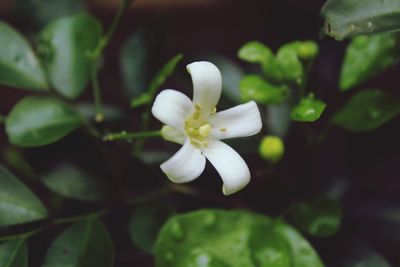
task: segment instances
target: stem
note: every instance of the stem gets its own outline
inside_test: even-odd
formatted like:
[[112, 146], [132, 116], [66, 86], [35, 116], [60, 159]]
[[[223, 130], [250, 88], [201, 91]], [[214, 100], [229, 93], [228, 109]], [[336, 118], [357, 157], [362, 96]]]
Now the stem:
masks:
[[102, 53], [104, 49], [109, 43], [116, 29], [122, 18], [122, 16], [126, 10], [129, 5], [134, 1], [132, 0], [120, 0], [117, 12], [111, 25], [107, 32], [102, 38], [95, 49], [91, 54], [92, 59], [97, 59]]
[[110, 27], [107, 32], [100, 40], [96, 48], [92, 51], [88, 53], [89, 59], [90, 57], [92, 61], [91, 80], [93, 88], [93, 92], [95, 104], [95, 108], [96, 112], [95, 119], [96, 122], [102, 122], [104, 118], [102, 111], [101, 97], [100, 88], [98, 80], [98, 74], [97, 76], [98, 70], [96, 64], [101, 55], [102, 55], [105, 48], [109, 43], [113, 36], [117, 27], [121, 20], [124, 13], [128, 7], [134, 0], [120, 0], [117, 12]]
[[148, 138], [159, 137], [161, 136], [161, 132], [159, 131], [152, 131], [134, 132], [130, 133], [125, 131], [123, 131], [119, 133], [113, 133], [105, 135], [103, 138], [104, 141], [111, 141], [122, 140], [126, 140], [130, 141], [136, 139], [144, 139]]
[[[104, 118], [104, 116], [102, 110], [102, 105], [100, 88], [98, 79], [98, 75], [97, 68], [94, 66], [92, 66], [91, 77], [91, 79], [93, 87], [93, 95], [95, 103], [95, 121], [98, 122], [102, 122]], [[95, 65], [95, 63], [92, 64]]]
[[109, 210], [102, 210], [91, 213], [82, 215], [81, 215], [63, 218], [54, 220], [52, 223], [53, 225], [69, 223], [78, 222], [86, 219], [93, 218], [97, 218], [102, 216], [109, 212]]
[[0, 115], [0, 124], [1, 124], [5, 123], [6, 117], [2, 115]]

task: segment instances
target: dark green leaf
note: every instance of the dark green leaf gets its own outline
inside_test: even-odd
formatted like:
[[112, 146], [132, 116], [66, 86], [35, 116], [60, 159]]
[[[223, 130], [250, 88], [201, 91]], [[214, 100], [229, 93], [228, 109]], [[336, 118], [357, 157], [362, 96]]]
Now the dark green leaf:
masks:
[[349, 249], [348, 247], [345, 253], [340, 254], [340, 258], [341, 262], [340, 264], [336, 264], [335, 266], [342, 267], [392, 267], [387, 260], [375, 250], [363, 244], [358, 243], [354, 244], [355, 243], [351, 244]]
[[347, 49], [341, 72], [340, 81], [340, 86], [341, 90], [345, 91], [378, 74], [399, 61], [400, 57], [400, 47], [399, 49], [400, 40], [398, 35], [388, 34], [383, 35], [371, 36], [363, 36], [355, 37], [350, 44]]
[[313, 122], [319, 119], [326, 107], [326, 105], [323, 101], [316, 99], [314, 99], [314, 97], [311, 93], [308, 97], [301, 99], [299, 104], [292, 109], [291, 116], [292, 120], [296, 121], [307, 122]]
[[26, 241], [22, 238], [17, 238], [12, 240], [5, 243], [0, 244], [0, 266], [3, 267], [27, 267], [28, 265], [28, 249]]
[[345, 105], [345, 106], [336, 113], [333, 118], [334, 123], [339, 126], [355, 132], [369, 131], [377, 128], [386, 123], [400, 112], [400, 100], [389, 93], [382, 91], [373, 89], [369, 89], [360, 92], [353, 96]]
[[328, 0], [322, 9], [321, 13], [325, 20], [325, 33], [339, 40], [361, 34], [373, 34], [400, 30], [400, 2], [397, 0], [362, 0]]
[[199, 266], [216, 267], [293, 267], [319, 267], [323, 266], [317, 254], [306, 240], [293, 228], [281, 222], [273, 221], [267, 217], [243, 211], [206, 210], [202, 210], [172, 217], [164, 226], [160, 232], [156, 245], [156, 267], [195, 267]]
[[39, 35], [38, 50], [52, 85], [59, 93], [68, 98], [74, 98], [81, 94], [85, 88], [89, 79], [93, 64], [92, 60], [89, 56], [90, 52], [95, 49], [102, 36], [102, 32], [100, 24], [97, 19], [88, 15], [82, 14], [66, 17], [55, 20], [48, 24]]
[[154, 247], [157, 237], [158, 233], [160, 229], [167, 219], [175, 213], [174, 208], [169, 204], [164, 202], [151, 205], [141, 206], [134, 211], [131, 217], [129, 224], [129, 231], [132, 242], [146, 252], [154, 253]]
[[[151, 102], [154, 96], [154, 95], [159, 88], [174, 71], [178, 63], [182, 60], [183, 56], [182, 54], [179, 54], [169, 60], [163, 67], [155, 76], [152, 80], [149, 87], [147, 91], [148, 95], [150, 96], [147, 103]], [[134, 107], [134, 105], [137, 105], [137, 100], [133, 99], [131, 103], [131, 107]], [[142, 103], [140, 104], [144, 104], [146, 103]]]
[[44, 145], [52, 143], [62, 138], [76, 128], [81, 124], [81, 120], [78, 114], [63, 102], [53, 97], [26, 97], [16, 104], [11, 111], [6, 120], [6, 131], [10, 142], [13, 144], [25, 147], [31, 147]]
[[321, 199], [311, 202], [305, 202], [296, 204], [292, 209], [292, 213], [293, 219], [297, 226], [302, 230], [313, 236], [324, 237], [330, 236], [336, 233], [340, 226], [342, 218], [342, 212], [340, 204], [337, 201], [329, 199]]
[[102, 223], [96, 220], [87, 220], [87, 221], [76, 224], [70, 227], [58, 236], [53, 242], [46, 255], [44, 263], [41, 267], [68, 267], [72, 266], [87, 267], [112, 267], [114, 260], [114, 249], [112, 241], [106, 229]]
[[149, 74], [149, 66], [151, 54], [151, 49], [154, 45], [153, 31], [141, 29], [132, 34], [126, 42], [124, 43], [120, 53], [120, 65], [123, 81], [129, 97], [137, 97], [146, 91], [150, 79]]
[[16, 87], [34, 90], [44, 90], [48, 87], [43, 70], [37, 57], [28, 43], [20, 34], [7, 24], [1, 21], [0, 22], [0, 48], [1, 46], [0, 55], [0, 84]]
[[267, 104], [278, 104], [284, 102], [288, 97], [290, 93], [288, 88], [282, 85], [280, 86], [271, 84], [266, 81], [257, 75], [248, 75], [243, 78], [240, 83], [240, 88], [243, 100], [245, 101], [254, 100], [260, 103]]
[[43, 178], [43, 182], [49, 189], [58, 194], [69, 198], [86, 201], [103, 201], [107, 199], [107, 188], [103, 181], [97, 178], [83, 170], [72, 164], [64, 163], [65, 164], [60, 164], [50, 170]]
[[12, 174], [10, 172], [0, 165], [0, 226], [19, 224], [30, 222], [42, 219], [47, 216], [47, 211], [39, 199], [21, 182]]
[[83, 10], [83, 4], [81, 0], [19, 0], [15, 0], [13, 5], [15, 14], [18, 16], [18, 19], [23, 19], [36, 26], [43, 26], [53, 19], [63, 16], [71, 15]]

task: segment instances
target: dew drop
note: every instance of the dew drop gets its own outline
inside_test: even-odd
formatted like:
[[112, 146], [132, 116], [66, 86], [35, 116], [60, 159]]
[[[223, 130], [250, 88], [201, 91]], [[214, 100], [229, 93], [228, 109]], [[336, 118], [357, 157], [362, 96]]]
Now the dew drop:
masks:
[[182, 228], [181, 224], [177, 223], [179, 222], [175, 222], [171, 225], [171, 229], [170, 229], [172, 237], [177, 241], [182, 241], [184, 238], [184, 232]]

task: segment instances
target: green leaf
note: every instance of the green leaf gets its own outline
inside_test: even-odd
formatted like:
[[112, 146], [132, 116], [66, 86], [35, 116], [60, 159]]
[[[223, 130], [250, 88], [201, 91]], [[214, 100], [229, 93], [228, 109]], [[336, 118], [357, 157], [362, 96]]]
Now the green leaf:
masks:
[[73, 266], [86, 267], [112, 267], [114, 260], [114, 249], [112, 241], [106, 229], [102, 223], [96, 220], [87, 220], [87, 221], [76, 224], [70, 227], [59, 235], [53, 242], [46, 255], [44, 263], [41, 267], [69, 267]]
[[322, 101], [314, 98], [313, 94], [310, 94], [309, 96], [300, 100], [299, 104], [295, 106], [292, 110], [291, 115], [292, 120], [296, 121], [307, 122], [313, 122], [319, 119], [326, 107], [326, 104]]
[[0, 48], [1, 46], [0, 55], [0, 84], [15, 87], [36, 90], [46, 90], [48, 87], [44, 73], [37, 57], [28, 43], [20, 33], [4, 22], [0, 21]]
[[247, 43], [240, 48], [238, 53], [238, 57], [243, 60], [252, 63], [258, 63], [264, 66], [271, 60], [274, 56], [270, 48], [261, 43], [257, 41], [252, 41]]
[[342, 212], [340, 204], [337, 201], [325, 198], [311, 202], [307, 202], [299, 203], [293, 206], [292, 213], [293, 219], [297, 226], [302, 230], [306, 232], [311, 235], [319, 237], [325, 237], [333, 235], [337, 232], [340, 226], [342, 219]]
[[288, 98], [290, 93], [288, 87], [281, 85], [280, 86], [269, 83], [263, 79], [258, 75], [248, 75], [244, 76], [240, 83], [240, 89], [243, 101], [255, 100], [260, 103], [267, 104], [278, 104], [284, 102]]
[[282, 222], [277, 222], [274, 231], [282, 236], [286, 241], [289, 247], [292, 257], [292, 266], [301, 267], [323, 267], [324, 265], [316, 252], [307, 240], [302, 237], [301, 234], [292, 227]]
[[[183, 56], [182, 54], [179, 54], [169, 60], [155, 76], [152, 80], [148, 89], [147, 92], [150, 97], [148, 99], [147, 103], [151, 103], [152, 99], [153, 101], [154, 95], [159, 88], [174, 71], [178, 63], [182, 60]], [[137, 105], [137, 101], [138, 100], [134, 99], [131, 102], [131, 107], [135, 107]], [[142, 97], [142, 103], [141, 101], [140, 105], [147, 104], [144, 102]]]
[[3, 267], [27, 267], [28, 265], [28, 247], [26, 241], [22, 238], [17, 238], [10, 241], [0, 244], [0, 266]]
[[155, 41], [153, 37], [153, 32], [149, 30], [141, 29], [132, 34], [129, 38], [123, 45], [120, 54], [120, 67], [125, 88], [129, 97], [137, 97], [146, 91], [150, 79], [149, 74], [149, 66], [152, 49]]
[[304, 70], [303, 65], [300, 61], [296, 52], [297, 51], [295, 51], [291, 49], [287, 49], [287, 47], [283, 47], [283, 49], [279, 49], [276, 56], [277, 63], [278, 63], [283, 73], [283, 79], [288, 82], [294, 82], [300, 85], [303, 81]]
[[362, 34], [373, 34], [387, 32], [398, 31], [400, 28], [400, 2], [396, 0], [383, 0], [379, 1], [375, 0], [365, 0], [361, 1], [357, 0], [328, 0], [322, 8], [321, 13], [325, 20], [325, 33], [338, 40]]
[[168, 203], [163, 202], [161, 203], [156, 203], [153, 205], [148, 205], [142, 206], [136, 209], [133, 213], [130, 220], [129, 225], [129, 231], [132, 242], [137, 246], [143, 250], [152, 253], [154, 252], [154, 247], [157, 237], [158, 233], [165, 221], [175, 213], [175, 209]]
[[94, 63], [89, 56], [91, 51], [95, 48], [100, 41], [102, 36], [102, 32], [100, 24], [96, 18], [83, 14], [79, 14], [54, 20], [47, 25], [39, 35], [38, 48], [39, 53], [48, 75], [51, 84], [59, 93], [68, 98], [74, 99], [81, 94], [85, 88], [90, 77], [92, 67]]
[[333, 117], [333, 122], [338, 126], [356, 132], [361, 132], [373, 130], [388, 122], [400, 112], [400, 100], [395, 96], [386, 92], [374, 89], [368, 89], [360, 92], [353, 96]]
[[295, 41], [293, 42], [287, 43], [282, 46], [279, 50], [284, 51], [291, 51], [295, 52], [298, 57], [299, 58], [303, 60], [310, 60], [314, 58], [318, 55], [319, 51], [319, 49], [318, 44], [313, 41]]
[[57, 98], [51, 97], [34, 97], [30, 96], [23, 99], [14, 106], [6, 120], [6, 132], [11, 143], [23, 147], [31, 147], [40, 146], [52, 143], [62, 138], [76, 128], [81, 124], [81, 120], [78, 114], [67, 105]]
[[25, 223], [43, 219], [47, 216], [47, 211], [41, 202], [29, 189], [4, 167], [0, 165], [0, 227], [5, 226]]
[[322, 267], [323, 265], [317, 254], [310, 245], [296, 230], [280, 221], [273, 221], [267, 217], [244, 211], [202, 210], [172, 217], [164, 226], [160, 232], [156, 245], [156, 267], [194, 267], [198, 266], [217, 267], [293, 267]]
[[104, 182], [85, 171], [72, 164], [64, 163], [54, 167], [45, 175], [44, 175], [42, 180], [47, 187], [52, 191], [62, 196], [74, 199], [86, 201], [95, 202], [107, 200], [108, 194], [108, 187]]
[[341, 72], [340, 81], [340, 87], [343, 91], [347, 90], [376, 75], [397, 63], [400, 58], [400, 50], [399, 48], [400, 40], [398, 35], [388, 34], [383, 35], [373, 36], [363, 36], [355, 37], [347, 48]]

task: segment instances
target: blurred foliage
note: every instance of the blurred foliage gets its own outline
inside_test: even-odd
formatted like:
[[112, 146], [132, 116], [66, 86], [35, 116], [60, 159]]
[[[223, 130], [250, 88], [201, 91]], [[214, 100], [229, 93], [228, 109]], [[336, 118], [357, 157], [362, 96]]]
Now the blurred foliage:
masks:
[[262, 158], [274, 163], [278, 162], [283, 156], [285, 151], [285, 149], [283, 141], [279, 137], [273, 136], [265, 136], [260, 143], [259, 152]]
[[400, 30], [400, 2], [396, 0], [385, 0], [381, 1], [371, 0], [366, 0], [362, 1], [356, 0], [328, 0], [322, 8], [321, 13], [325, 20], [324, 32], [338, 40], [340, 40], [362, 34], [376, 34]]
[[341, 72], [340, 81], [340, 87], [343, 91], [348, 90], [357, 85], [387, 69], [400, 61], [399, 34], [384, 34], [386, 35], [368, 36], [361, 36], [355, 37], [347, 48]]
[[277, 266], [320, 267], [324, 266], [318, 255], [306, 240], [292, 227], [278, 220], [273, 220], [268, 217], [242, 211], [206, 210], [201, 210], [194, 212], [175, 216], [167, 222], [161, 231], [156, 244], [156, 267], [173, 266], [197, 267], [204, 266], [234, 267]]
[[10, 26], [4, 22], [0, 22], [0, 34], [2, 37], [0, 40], [0, 47], [2, 47], [0, 55], [0, 84], [8, 85], [9, 86], [34, 90], [46, 90], [48, 86], [42, 69], [39, 60], [28, 43], [21, 35]]
[[356, 94], [334, 115], [333, 122], [339, 126], [355, 132], [360, 132], [372, 130], [386, 123], [400, 112], [400, 99], [397, 97], [387, 92], [381, 90], [369, 89], [360, 92]]
[[1, 183], [0, 192], [0, 214], [2, 215], [0, 218], [0, 226], [5, 226], [25, 223], [38, 220], [43, 219], [47, 216], [47, 211], [39, 199], [32, 193], [28, 187], [21, 182], [12, 174], [0, 164], [0, 185]]

